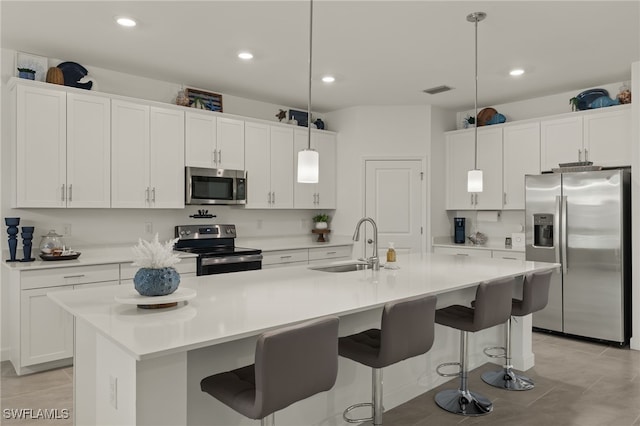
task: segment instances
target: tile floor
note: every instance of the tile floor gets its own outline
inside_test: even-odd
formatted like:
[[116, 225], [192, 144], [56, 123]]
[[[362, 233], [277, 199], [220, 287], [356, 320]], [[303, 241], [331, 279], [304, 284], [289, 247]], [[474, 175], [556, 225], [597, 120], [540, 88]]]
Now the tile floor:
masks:
[[[431, 391], [385, 413], [384, 425], [413, 426], [433, 426], [490, 424], [496, 426], [504, 425], [587, 426], [640, 426], [640, 352], [612, 347], [606, 345], [575, 340], [539, 333], [533, 333], [533, 346], [536, 357], [536, 366], [526, 373], [536, 381], [536, 389], [524, 392], [507, 392], [484, 384], [480, 378], [481, 373], [490, 369], [495, 369], [495, 365], [487, 363], [470, 373], [470, 388], [487, 396], [494, 402], [494, 412], [481, 417], [463, 417], [447, 413], [436, 406], [432, 398], [440, 388]], [[11, 364], [4, 361], [1, 365], [0, 408], [29, 408], [68, 409], [72, 416], [72, 367], [17, 378]], [[55, 420], [8, 420], [2, 415], [0, 423], [4, 425], [64, 426], [73, 424], [71, 418]], [[454, 381], [441, 387], [455, 387]]]

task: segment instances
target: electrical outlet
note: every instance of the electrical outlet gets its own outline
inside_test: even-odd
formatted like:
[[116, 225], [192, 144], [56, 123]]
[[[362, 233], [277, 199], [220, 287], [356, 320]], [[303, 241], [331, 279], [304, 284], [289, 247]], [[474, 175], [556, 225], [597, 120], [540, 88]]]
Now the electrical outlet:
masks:
[[113, 408], [117, 409], [117, 384], [118, 380], [115, 376], [109, 375], [109, 399], [110, 403]]
[[145, 222], [145, 233], [150, 234], [154, 233], [153, 232], [153, 223], [151, 222]]
[[63, 235], [66, 237], [70, 237], [72, 232], [72, 228], [71, 224], [63, 224]]

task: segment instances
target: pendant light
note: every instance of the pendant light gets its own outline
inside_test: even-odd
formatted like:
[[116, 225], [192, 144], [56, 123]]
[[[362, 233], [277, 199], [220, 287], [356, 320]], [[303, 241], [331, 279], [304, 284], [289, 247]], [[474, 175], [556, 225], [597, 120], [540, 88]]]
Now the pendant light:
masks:
[[310, 0], [310, 13], [309, 36], [309, 49], [308, 66], [309, 70], [308, 81], [308, 102], [307, 115], [308, 143], [307, 148], [298, 152], [297, 182], [302, 183], [317, 183], [319, 179], [319, 155], [317, 151], [311, 149], [311, 95], [312, 73], [312, 39], [313, 33], [312, 29], [313, 23], [313, 0]]
[[474, 12], [466, 16], [467, 21], [474, 23], [475, 29], [475, 80], [474, 115], [475, 119], [474, 138], [474, 169], [469, 171], [468, 172], [467, 191], [472, 193], [483, 192], [483, 172], [477, 168], [477, 156], [478, 134], [478, 108], [477, 104], [478, 96], [478, 52], [477, 31], [478, 23], [486, 18], [486, 13], [482, 12]]

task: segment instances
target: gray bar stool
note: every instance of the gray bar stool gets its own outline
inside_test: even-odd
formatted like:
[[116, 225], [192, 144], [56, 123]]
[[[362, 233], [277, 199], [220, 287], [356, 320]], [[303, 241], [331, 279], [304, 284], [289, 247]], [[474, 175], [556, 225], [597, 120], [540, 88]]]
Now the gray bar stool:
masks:
[[[483, 381], [493, 386], [513, 391], [529, 390], [534, 388], [534, 384], [533, 380], [525, 376], [515, 373], [511, 364], [511, 324], [512, 318], [510, 317], [506, 324], [505, 347], [494, 347], [485, 349], [485, 354], [491, 357], [501, 357], [505, 358], [505, 363], [502, 370], [485, 372], [482, 376]], [[512, 299], [511, 315], [521, 317], [543, 309], [547, 304], [552, 270], [548, 271], [529, 274], [524, 277], [522, 300]], [[502, 349], [504, 353], [497, 355], [492, 354], [488, 351]]]
[[[382, 368], [398, 362], [427, 352], [432, 346], [434, 338], [434, 320], [436, 300], [436, 296], [418, 296], [387, 303], [382, 312], [381, 329], [371, 329], [339, 339], [339, 355], [347, 358], [372, 368], [372, 402], [355, 404], [347, 408], [343, 413], [343, 418], [350, 423], [359, 423], [365, 421], [373, 421], [373, 425], [381, 425], [383, 409], [382, 400]], [[357, 407], [372, 406], [372, 417], [360, 419], [353, 419], [348, 417], [348, 413]]]
[[332, 388], [337, 377], [338, 359], [337, 343], [338, 339], [338, 317], [326, 317], [263, 333], [258, 339], [255, 352], [255, 364], [207, 377], [200, 382], [201, 389], [239, 413], [251, 419], [261, 419], [261, 425], [274, 424], [275, 412], [303, 399]]
[[[489, 328], [504, 323], [509, 318], [511, 311], [511, 297], [513, 290], [514, 278], [508, 278], [480, 283], [477, 288], [474, 308], [458, 305], [454, 305], [437, 310], [435, 316], [436, 323], [460, 330], [460, 362], [446, 363], [437, 366], [437, 373], [442, 376], [449, 377], [460, 376], [459, 388], [443, 390], [435, 396], [435, 401], [439, 407], [449, 412], [461, 415], [476, 416], [487, 414], [492, 411], [493, 405], [487, 398], [468, 389], [468, 332], [474, 332]], [[460, 365], [459, 373], [446, 374], [439, 371], [443, 366]]]

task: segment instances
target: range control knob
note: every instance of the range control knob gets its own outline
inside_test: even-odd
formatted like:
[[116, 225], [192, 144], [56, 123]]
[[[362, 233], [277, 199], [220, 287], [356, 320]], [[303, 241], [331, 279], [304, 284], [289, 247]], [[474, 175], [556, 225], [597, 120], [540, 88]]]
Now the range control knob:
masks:
[[189, 230], [187, 230], [185, 231], [186, 235], [190, 235], [191, 233], [191, 231]]

